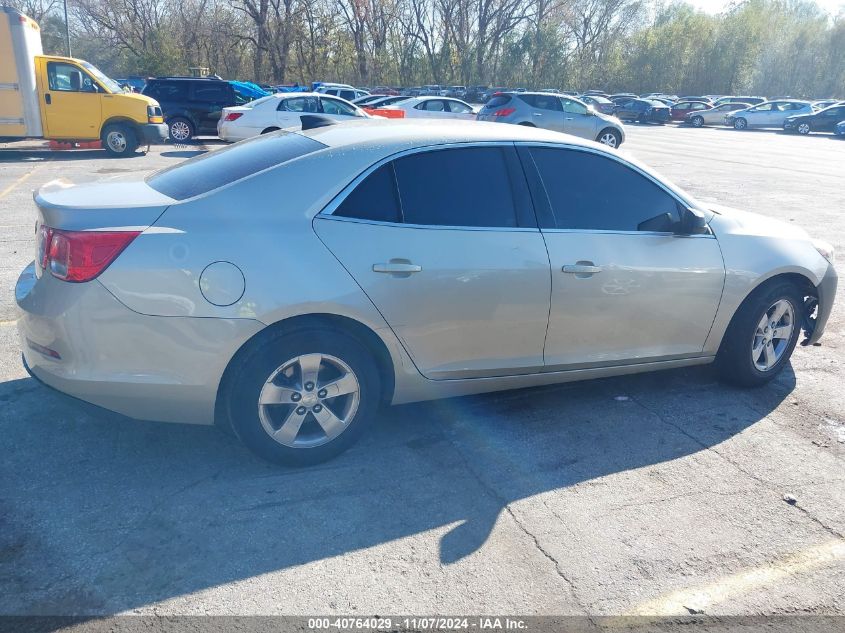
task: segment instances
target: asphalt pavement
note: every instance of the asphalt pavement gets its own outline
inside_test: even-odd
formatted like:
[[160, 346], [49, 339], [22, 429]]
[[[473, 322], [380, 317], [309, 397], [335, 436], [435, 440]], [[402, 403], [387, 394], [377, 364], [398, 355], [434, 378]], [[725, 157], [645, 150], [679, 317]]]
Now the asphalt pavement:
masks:
[[[0, 537], [0, 614], [439, 614], [672, 615], [845, 614], [845, 291], [841, 291], [821, 347], [797, 348], [791, 366], [765, 388], [743, 391], [720, 384], [706, 367], [387, 408], [372, 433], [342, 457], [313, 469], [287, 470], [264, 463], [217, 429], [135, 421], [68, 401], [28, 378], [20, 362], [13, 289], [19, 271], [33, 258], [35, 210], [31, 191], [52, 179], [86, 180], [137, 177], [200, 152], [204, 146], [163, 146], [129, 159], [110, 159], [97, 151], [47, 152], [32, 144], [0, 146]], [[697, 196], [793, 222], [845, 252], [845, 141], [821, 135], [804, 138], [780, 133], [631, 125], [622, 150], [648, 163]]]

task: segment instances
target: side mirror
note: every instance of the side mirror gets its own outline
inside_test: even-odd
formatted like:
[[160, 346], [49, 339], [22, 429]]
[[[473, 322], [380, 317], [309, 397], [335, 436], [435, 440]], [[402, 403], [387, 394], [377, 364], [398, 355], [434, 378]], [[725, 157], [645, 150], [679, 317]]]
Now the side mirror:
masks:
[[675, 222], [671, 214], [667, 212], [648, 219], [638, 224], [637, 231], [658, 232], [673, 232], [677, 227]]
[[681, 222], [677, 229], [676, 233], [682, 235], [697, 235], [710, 233], [707, 225], [705, 216], [698, 211], [690, 208], [684, 208], [682, 212]]

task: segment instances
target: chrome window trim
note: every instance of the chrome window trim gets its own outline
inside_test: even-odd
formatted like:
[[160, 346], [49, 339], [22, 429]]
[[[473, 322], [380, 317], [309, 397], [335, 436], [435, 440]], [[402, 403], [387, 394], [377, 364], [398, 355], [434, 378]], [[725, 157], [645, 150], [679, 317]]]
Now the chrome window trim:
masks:
[[387, 226], [423, 229], [448, 230], [494, 231], [503, 232], [540, 232], [539, 227], [486, 227], [455, 225], [423, 225], [417, 224], [389, 222], [337, 216], [333, 215], [334, 211], [338, 208], [358, 185], [372, 173], [385, 164], [403, 157], [415, 154], [450, 149], [462, 149], [482, 147], [514, 147], [514, 143], [510, 141], [470, 141], [466, 142], [451, 142], [407, 149], [390, 155], [381, 159], [362, 172], [340, 191], [314, 218], [330, 219], [336, 221], [344, 221]]

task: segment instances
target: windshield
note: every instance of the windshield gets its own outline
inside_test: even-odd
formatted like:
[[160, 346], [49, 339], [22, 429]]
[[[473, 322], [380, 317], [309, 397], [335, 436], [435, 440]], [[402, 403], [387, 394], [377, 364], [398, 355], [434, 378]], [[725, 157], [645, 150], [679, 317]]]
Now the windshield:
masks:
[[111, 93], [120, 93], [124, 91], [116, 82], [104, 74], [97, 68], [88, 62], [82, 61], [81, 64], [97, 81]]

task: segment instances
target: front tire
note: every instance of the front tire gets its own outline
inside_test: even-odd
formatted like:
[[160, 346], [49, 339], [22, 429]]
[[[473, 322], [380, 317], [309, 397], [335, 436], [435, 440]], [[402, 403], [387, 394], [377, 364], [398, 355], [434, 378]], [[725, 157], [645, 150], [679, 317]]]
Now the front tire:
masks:
[[742, 304], [732, 319], [717, 355], [717, 368], [721, 378], [727, 382], [740, 386], [751, 387], [763, 385], [777, 376], [788, 363], [798, 340], [803, 319], [804, 303], [802, 295], [792, 282], [776, 282], [759, 287]]
[[743, 118], [736, 118], [733, 125], [734, 129], [739, 130], [746, 130], [747, 128], [747, 120]]
[[806, 122], [801, 122], [797, 127], [797, 132], [801, 135], [808, 135], [811, 131], [811, 127], [810, 123]]
[[699, 115], [692, 117], [691, 122], [693, 127], [699, 128], [703, 126], [704, 122], [703, 118]]
[[258, 342], [237, 360], [225, 396], [225, 409], [234, 432], [248, 448], [266, 460], [287, 466], [304, 466], [319, 463], [335, 457], [351, 446], [371, 423], [378, 409], [381, 389], [377, 366], [372, 354], [357, 339], [325, 327], [310, 327], [289, 332], [276, 333]]
[[107, 126], [102, 133], [101, 139], [102, 145], [109, 155], [113, 157], [124, 157], [132, 155], [136, 150], [138, 146], [138, 141], [134, 130], [128, 124], [113, 124]]

